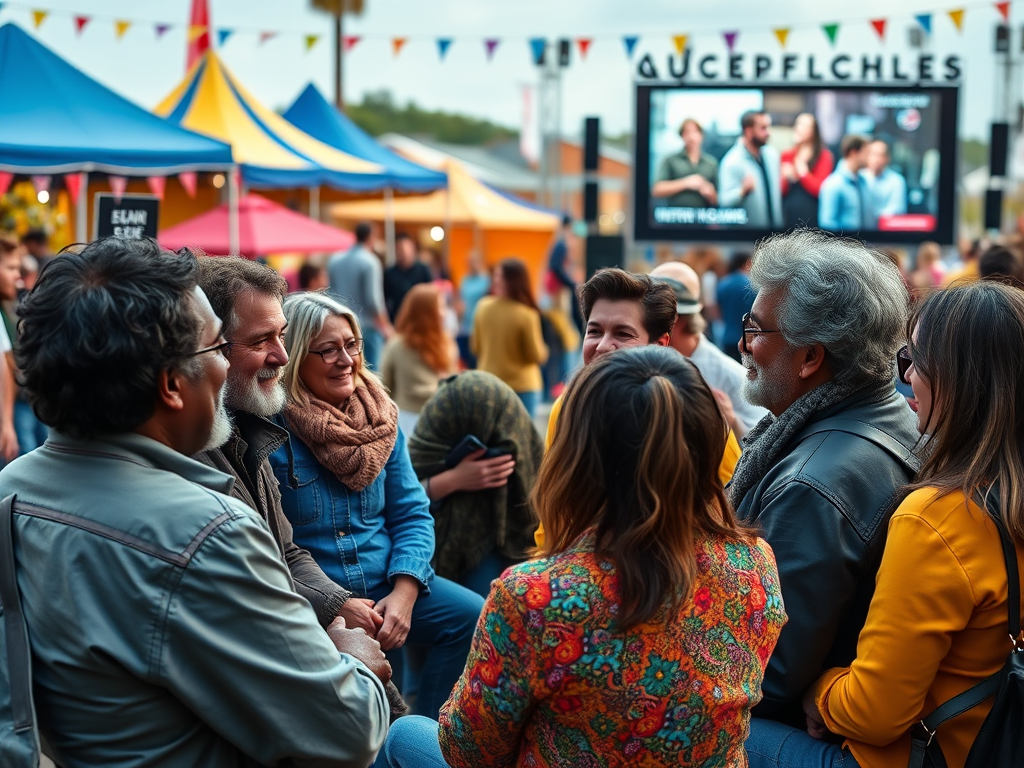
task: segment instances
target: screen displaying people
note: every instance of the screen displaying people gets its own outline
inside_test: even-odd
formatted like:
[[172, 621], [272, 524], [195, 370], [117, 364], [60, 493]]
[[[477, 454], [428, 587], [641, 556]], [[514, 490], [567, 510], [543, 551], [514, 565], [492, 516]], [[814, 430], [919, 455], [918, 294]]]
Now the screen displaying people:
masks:
[[638, 145], [638, 154], [647, 153], [646, 184], [638, 183], [638, 218], [647, 213], [639, 229], [666, 234], [676, 229], [780, 231], [799, 226], [816, 226], [848, 234], [937, 232], [939, 223], [942, 102], [946, 95], [941, 89], [899, 91], [892, 88], [726, 87], [653, 87], [643, 104], [650, 108], [639, 124], [645, 135]]

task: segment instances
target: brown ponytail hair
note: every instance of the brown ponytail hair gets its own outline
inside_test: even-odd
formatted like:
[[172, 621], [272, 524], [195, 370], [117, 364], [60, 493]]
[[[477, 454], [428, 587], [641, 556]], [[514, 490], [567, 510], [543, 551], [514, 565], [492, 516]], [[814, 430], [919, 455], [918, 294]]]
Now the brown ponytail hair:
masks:
[[619, 618], [623, 630], [650, 620], [666, 603], [676, 610], [690, 594], [697, 568], [695, 547], [699, 539], [713, 535], [732, 541], [749, 541], [754, 535], [737, 521], [717, 473], [729, 432], [712, 392], [691, 362], [673, 350], [652, 345], [615, 351], [584, 368], [568, 388], [553, 445], [542, 466], [532, 500], [547, 536], [539, 554], [547, 556], [567, 550], [585, 531], [595, 531], [597, 551], [614, 561], [622, 594]]

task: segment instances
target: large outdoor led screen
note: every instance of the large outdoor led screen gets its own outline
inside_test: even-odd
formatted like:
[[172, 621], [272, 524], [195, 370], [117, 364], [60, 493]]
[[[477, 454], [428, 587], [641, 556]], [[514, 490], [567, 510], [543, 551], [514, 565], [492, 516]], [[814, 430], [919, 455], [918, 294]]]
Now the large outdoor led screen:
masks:
[[949, 244], [953, 237], [957, 110], [956, 87], [806, 86], [638, 85], [635, 169], [635, 239], [640, 240], [724, 240], [747, 241], [800, 226], [813, 226], [880, 243], [907, 243], [930, 239]]

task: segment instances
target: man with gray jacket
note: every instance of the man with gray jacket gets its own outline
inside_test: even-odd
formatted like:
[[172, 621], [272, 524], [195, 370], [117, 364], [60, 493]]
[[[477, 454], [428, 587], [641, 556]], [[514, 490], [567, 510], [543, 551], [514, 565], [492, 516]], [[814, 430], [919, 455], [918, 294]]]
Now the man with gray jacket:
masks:
[[197, 264], [192, 254], [163, 252], [153, 241], [106, 238], [53, 261], [23, 305], [21, 342], [16, 356], [32, 406], [52, 431], [45, 445], [0, 471], [0, 496], [13, 495], [17, 581], [32, 648], [35, 701], [43, 740], [55, 762], [64, 767], [134, 764], [153, 766], [295, 765], [365, 768], [384, 741], [389, 713], [383, 683], [391, 674], [378, 644], [361, 630], [346, 629], [341, 619], [322, 630], [308, 602], [297, 594], [268, 524], [248, 506], [230, 496], [234, 478], [188, 457], [227, 438], [231, 426], [221, 399], [228, 368], [221, 323], [197, 283]]

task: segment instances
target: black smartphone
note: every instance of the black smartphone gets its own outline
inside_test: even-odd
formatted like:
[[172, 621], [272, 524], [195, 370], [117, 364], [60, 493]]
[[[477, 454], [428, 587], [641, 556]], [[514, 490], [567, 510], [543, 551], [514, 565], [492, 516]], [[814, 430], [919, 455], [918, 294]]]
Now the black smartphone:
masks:
[[488, 448], [481, 458], [484, 459], [489, 459], [504, 456], [511, 456], [511, 451], [505, 448], [499, 448], [495, 447], [493, 448]]
[[487, 448], [478, 438], [473, 435], [467, 435], [452, 449], [445, 459], [444, 464], [447, 469], [453, 468], [463, 461], [467, 456], [477, 451], [484, 450]]

